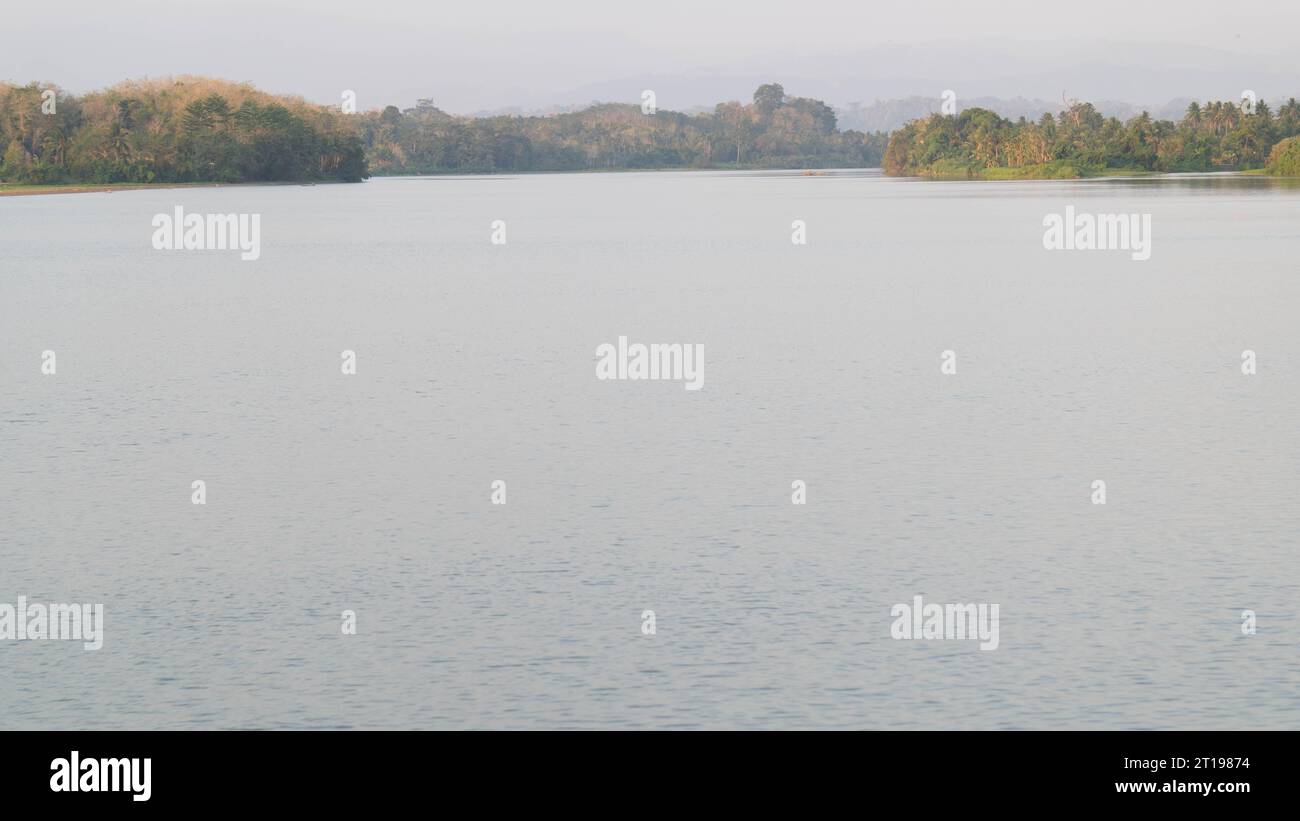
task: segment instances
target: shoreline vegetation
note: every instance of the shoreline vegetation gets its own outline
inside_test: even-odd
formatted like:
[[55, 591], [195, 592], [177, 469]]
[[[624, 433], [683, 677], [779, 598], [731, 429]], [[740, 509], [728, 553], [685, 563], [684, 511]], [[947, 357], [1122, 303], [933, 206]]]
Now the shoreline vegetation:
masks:
[[835, 111], [819, 100], [786, 95], [778, 83], [760, 86], [750, 103], [722, 102], [711, 112], [691, 115], [661, 109], [644, 111], [640, 105], [598, 104], [581, 111], [545, 116], [460, 117], [446, 114], [426, 99], [403, 111], [393, 106], [353, 114], [293, 97], [271, 95], [246, 85], [195, 76], [124, 82], [105, 90], [74, 97], [49, 84], [0, 85], [0, 182], [28, 185], [360, 181], [372, 175], [473, 174], [689, 168], [790, 169], [879, 166], [888, 135], [838, 129]]
[[249, 86], [202, 78], [182, 78], [121, 83], [109, 89], [76, 97], [47, 84], [0, 85], [0, 181], [30, 185], [70, 184], [223, 183], [293, 181], [361, 181], [367, 174], [363, 147], [354, 125], [340, 112], [295, 98], [271, 96]]
[[0, 196], [92, 192], [195, 185], [357, 183], [371, 176], [447, 175], [666, 170], [793, 170], [816, 176], [821, 168], [883, 168], [886, 175], [944, 179], [1021, 180], [1151, 175], [1167, 172], [1233, 171], [1300, 177], [1300, 104], [1292, 97], [1274, 114], [1263, 100], [1248, 108], [1227, 102], [1193, 103], [1180, 122], [1158, 121], [1145, 113], [1126, 122], [1101, 116], [1091, 104], [1076, 102], [1058, 115], [1045, 114], [1037, 122], [1012, 121], [980, 107], [914, 120], [892, 133], [839, 130], [835, 112], [821, 100], [786, 95], [779, 83], [760, 85], [750, 103], [720, 102], [711, 112], [687, 114], [626, 104], [595, 104], [581, 111], [543, 116], [464, 117], [447, 114], [425, 99], [405, 111], [392, 106], [354, 114], [222, 80], [187, 76], [125, 83], [76, 97], [48, 84], [0, 85]]
[[695, 169], [772, 169], [793, 170], [844, 167], [878, 167], [887, 142], [888, 134], [839, 129], [835, 112], [821, 100], [786, 95], [781, 84], [760, 85], [748, 105], [734, 101], [720, 103], [710, 112], [689, 115], [664, 109], [644, 111], [640, 105], [599, 103], [580, 111], [543, 116], [456, 117], [441, 111], [425, 98], [406, 111], [392, 106], [361, 116], [359, 123], [372, 174], [380, 175]]
[[1227, 102], [1191, 103], [1180, 122], [1153, 119], [1145, 112], [1123, 124], [1116, 118], [1105, 118], [1089, 103], [1076, 102], [1057, 116], [1047, 112], [1036, 122], [1008, 120], [987, 109], [971, 108], [954, 115], [935, 115], [910, 122], [891, 134], [883, 159], [883, 171], [890, 176], [914, 176], [941, 179], [1074, 179], [1103, 176], [1225, 171], [1258, 172], [1273, 176], [1300, 176], [1300, 104], [1292, 97], [1274, 114], [1263, 99], [1248, 106]]

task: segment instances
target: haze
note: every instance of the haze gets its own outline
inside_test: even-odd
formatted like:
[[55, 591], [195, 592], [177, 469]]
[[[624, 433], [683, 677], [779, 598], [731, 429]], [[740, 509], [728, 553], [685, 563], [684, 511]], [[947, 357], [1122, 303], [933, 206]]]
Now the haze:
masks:
[[710, 4], [681, 0], [634, 4], [579, 0], [542, 4], [527, 0], [451, 4], [388, 0], [361, 3], [333, 0], [196, 0], [190, 2], [68, 0], [57, 5], [7, 7], [0, 78], [13, 82], [50, 81], [78, 94], [126, 79], [190, 73], [249, 81], [270, 92], [298, 94], [320, 103], [337, 103], [342, 89], [356, 90], [360, 107], [409, 106], [422, 97], [453, 113], [545, 109], [599, 100], [638, 101], [642, 88], [655, 89], [660, 107], [683, 110], [725, 99], [747, 99], [759, 82], [779, 81], [792, 93], [822, 98], [837, 106], [913, 95], [936, 96], [947, 87], [964, 97], [1115, 100], [1151, 106], [1181, 97], [1234, 99], [1247, 87], [1269, 99], [1300, 94], [1300, 68], [1291, 33], [1300, 28], [1300, 4], [1246, 0], [1227, 5], [1199, 0], [1137, 4], [1115, 0], [1068, 4], [1005, 0], [995, 8], [947, 0], [919, 0], [902, 6], [847, 0], [808, 0], [795, 4], [770, 0]]

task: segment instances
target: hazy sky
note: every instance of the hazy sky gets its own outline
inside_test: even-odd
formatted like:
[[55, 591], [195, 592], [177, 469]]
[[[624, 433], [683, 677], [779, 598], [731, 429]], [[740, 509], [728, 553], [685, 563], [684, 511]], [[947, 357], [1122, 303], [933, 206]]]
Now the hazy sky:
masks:
[[361, 108], [392, 103], [406, 107], [422, 96], [458, 114], [507, 106], [537, 107], [602, 99], [637, 101], [642, 87], [656, 88], [660, 107], [675, 108], [749, 96], [756, 81], [777, 80], [792, 93], [823, 96], [835, 104], [956, 89], [966, 96], [1108, 97], [1138, 103], [1161, 102], [1178, 95], [1235, 97], [1245, 87], [1273, 96], [1300, 93], [1300, 67], [1294, 33], [1300, 29], [1300, 4], [1292, 0], [1093, 0], [1081, 3], [1005, 0], [990, 4], [936, 0], [878, 3], [861, 0], [657, 0], [631, 4], [614, 0], [458, 0], [454, 2], [403, 0], [58, 0], [52, 3], [7, 3], [0, 40], [0, 80], [54, 82], [75, 93], [106, 86], [123, 79], [190, 73], [249, 81], [266, 90], [336, 103], [343, 88], [356, 90]]

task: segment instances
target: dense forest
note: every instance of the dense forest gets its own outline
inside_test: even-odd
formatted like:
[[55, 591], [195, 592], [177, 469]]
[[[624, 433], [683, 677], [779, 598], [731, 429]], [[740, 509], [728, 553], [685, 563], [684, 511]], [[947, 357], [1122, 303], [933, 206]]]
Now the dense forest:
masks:
[[270, 96], [244, 85], [186, 76], [174, 79], [125, 83], [76, 98], [47, 85], [0, 86], [0, 180], [31, 183], [86, 183], [219, 182], [332, 180], [358, 181], [368, 176], [362, 144], [354, 123], [342, 113], [296, 99]]
[[361, 126], [371, 169], [378, 174], [553, 171], [698, 167], [789, 168], [878, 167], [888, 135], [838, 130], [834, 110], [819, 100], [787, 96], [779, 83], [759, 86], [750, 104], [719, 103], [712, 112], [692, 115], [662, 110], [647, 115], [639, 105], [602, 104], [577, 112], [547, 116], [466, 118], [447, 115], [426, 99], [404, 112], [393, 107], [364, 115]]
[[1191, 103], [1180, 121], [1154, 120], [1146, 112], [1123, 123], [1115, 118], [1104, 118], [1090, 103], [1075, 103], [1055, 117], [1049, 112], [1036, 122], [1007, 120], [986, 109], [969, 108], [954, 116], [935, 115], [913, 121], [892, 133], [882, 163], [887, 174], [947, 177], [1027, 178], [1092, 176], [1113, 171], [1173, 172], [1264, 169], [1273, 174], [1297, 175], [1299, 146], [1294, 138], [1300, 134], [1300, 105], [1293, 97], [1274, 114], [1265, 101], [1257, 101], [1252, 112], [1232, 102]]

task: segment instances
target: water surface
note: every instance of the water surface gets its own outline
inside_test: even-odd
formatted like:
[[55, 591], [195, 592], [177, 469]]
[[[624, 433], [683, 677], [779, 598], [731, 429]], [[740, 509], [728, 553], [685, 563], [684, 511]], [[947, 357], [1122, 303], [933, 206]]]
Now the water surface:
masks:
[[[1066, 182], [924, 182], [857, 173], [812, 178], [790, 173], [632, 173], [374, 180], [362, 185], [155, 190], [0, 199], [0, 599], [104, 602], [108, 636], [98, 653], [69, 642], [0, 642], [0, 728], [1300, 728], [1299, 510], [1300, 436], [1300, 190], [1257, 178], [1194, 177]], [[150, 247], [153, 214], [185, 211], [261, 213], [262, 259], [243, 263], [236, 252], [157, 252]], [[686, 392], [680, 383], [597, 381], [595, 348], [622, 335], [638, 341], [704, 344], [705, 388]], [[912, 599], [1000, 604], [1000, 648], [982, 653], [974, 642], [892, 641], [889, 609]], [[1152, 214], [1153, 254], [1044, 251], [1042, 218], [1069, 205], [1080, 211]], [[340, 635], [340, 612], [358, 612], [358, 636]], [[1258, 375], [1240, 373], [1242, 350], [1257, 351]], [[807, 482], [808, 505], [790, 504], [792, 480]], [[41, 375], [41, 351], [57, 351], [58, 374]], [[357, 351], [358, 374], [340, 374], [342, 350]], [[1257, 611], [1258, 634], [1241, 635], [1242, 610]], [[508, 504], [489, 503], [494, 479], [507, 481]], [[207, 482], [207, 505], [190, 504], [192, 480]], [[1090, 503], [1092, 480], [1107, 481], [1107, 505]], [[490, 244], [492, 221], [507, 221], [507, 245]], [[957, 375], [939, 373], [943, 350], [957, 352]], [[808, 245], [790, 243], [794, 219], [807, 222]], [[657, 635], [640, 633], [644, 609], [656, 611]]]

